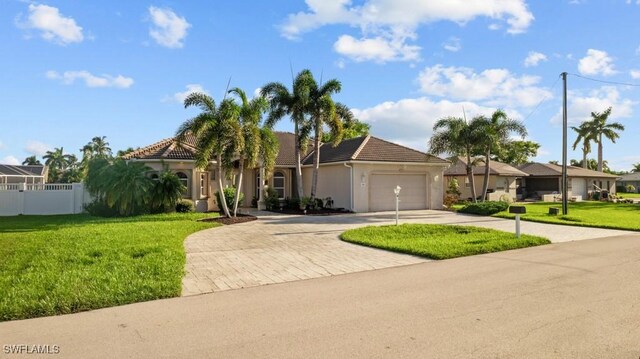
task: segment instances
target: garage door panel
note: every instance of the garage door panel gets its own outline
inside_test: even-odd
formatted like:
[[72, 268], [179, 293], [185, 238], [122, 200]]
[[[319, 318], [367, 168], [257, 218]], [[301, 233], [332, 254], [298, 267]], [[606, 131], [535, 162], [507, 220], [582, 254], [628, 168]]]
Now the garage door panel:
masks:
[[395, 196], [393, 189], [398, 185], [401, 187], [399, 208], [402, 210], [419, 209], [423, 209], [427, 208], [426, 175], [412, 174], [372, 174], [370, 181], [370, 200], [369, 211], [380, 211], [395, 210]]

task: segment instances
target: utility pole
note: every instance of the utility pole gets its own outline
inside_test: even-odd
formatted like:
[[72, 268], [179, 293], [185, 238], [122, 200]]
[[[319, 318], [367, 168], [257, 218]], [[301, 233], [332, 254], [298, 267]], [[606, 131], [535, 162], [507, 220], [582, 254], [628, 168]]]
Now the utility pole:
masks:
[[568, 189], [567, 166], [567, 99], [567, 72], [563, 72], [561, 75], [563, 80], [563, 124], [562, 159], [562, 211], [563, 215], [568, 215], [568, 207], [567, 203], [568, 199]]

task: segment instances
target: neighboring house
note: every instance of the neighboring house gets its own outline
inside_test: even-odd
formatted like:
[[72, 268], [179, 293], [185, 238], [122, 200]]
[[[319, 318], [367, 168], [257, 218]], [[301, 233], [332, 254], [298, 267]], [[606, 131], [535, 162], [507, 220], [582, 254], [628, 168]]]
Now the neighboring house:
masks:
[[[522, 171], [530, 175], [523, 180], [522, 187], [526, 197], [542, 197], [546, 194], [561, 194], [562, 166], [548, 163], [528, 163], [517, 167]], [[573, 166], [567, 166], [568, 188], [568, 195], [578, 200], [589, 198], [589, 193], [600, 190], [606, 190], [614, 194], [616, 190], [616, 180], [618, 176]]]
[[636, 172], [638, 173], [631, 173], [623, 175], [620, 175], [618, 181], [618, 186], [621, 186], [626, 187], [627, 185], [631, 185], [635, 188], [637, 193], [640, 193], [640, 172]]
[[0, 184], [15, 184], [19, 183], [30, 184], [43, 184], [46, 182], [47, 174], [47, 167], [43, 165], [6, 165], [0, 164]]
[[[367, 136], [342, 141], [336, 148], [329, 144], [322, 144], [318, 179], [317, 198], [332, 197], [335, 208], [343, 208], [357, 212], [383, 211], [395, 209], [395, 196], [393, 189], [398, 185], [402, 187], [400, 194], [400, 209], [441, 209], [443, 198], [443, 171], [450, 164], [446, 160], [371, 136]], [[197, 169], [194, 164], [195, 138], [189, 135], [180, 147], [172, 137], [127, 154], [124, 159], [141, 161], [158, 172], [165, 166], [182, 178], [187, 188], [185, 197], [193, 199], [198, 211], [217, 210], [214, 193], [218, 190], [215, 175], [216, 162], [212, 160], [206, 169]], [[261, 181], [264, 176], [264, 169], [244, 169], [242, 191], [245, 195], [243, 206], [250, 206], [254, 197], [261, 204], [265, 184], [277, 191], [280, 199], [299, 196], [296, 192], [295, 155], [295, 138], [292, 133], [276, 132], [280, 145], [280, 149], [273, 174]], [[303, 185], [306, 196], [310, 193], [312, 174], [313, 152], [309, 152], [303, 159]], [[233, 185], [235, 177], [224, 181], [225, 185]]]
[[[490, 174], [489, 179], [487, 200], [499, 200], [503, 195], [507, 194], [513, 199], [520, 199], [518, 188], [518, 184], [520, 179], [527, 176], [527, 174], [507, 164], [495, 161], [490, 161], [489, 168]], [[469, 182], [469, 178], [466, 173], [466, 158], [458, 157], [454, 164], [444, 172], [445, 180], [445, 188], [447, 188], [451, 180], [455, 178], [458, 182], [462, 199], [471, 199], [471, 187]], [[486, 166], [473, 166], [475, 189], [476, 196], [482, 196], [484, 177]]]

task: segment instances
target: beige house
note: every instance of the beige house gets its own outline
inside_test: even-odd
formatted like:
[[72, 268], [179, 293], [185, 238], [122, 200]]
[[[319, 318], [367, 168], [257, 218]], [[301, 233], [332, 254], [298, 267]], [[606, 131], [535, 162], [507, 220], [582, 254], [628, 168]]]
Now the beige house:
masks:
[[[400, 209], [441, 209], [443, 197], [443, 171], [450, 164], [446, 160], [371, 136], [366, 136], [342, 141], [336, 148], [329, 144], [321, 145], [317, 198], [332, 198], [334, 208], [342, 208], [357, 212], [385, 211], [395, 209], [395, 196], [393, 189], [397, 186], [401, 186]], [[143, 162], [156, 171], [161, 171], [165, 165], [182, 179], [187, 188], [185, 197], [193, 200], [198, 211], [217, 210], [214, 193], [218, 190], [215, 175], [216, 162], [212, 161], [206, 169], [197, 169], [194, 164], [195, 140], [191, 135], [180, 147], [173, 138], [166, 139], [128, 154], [125, 159]], [[264, 169], [244, 169], [242, 191], [245, 196], [243, 206], [250, 206], [253, 198], [262, 206], [265, 184], [277, 191], [281, 200], [290, 197], [298, 197], [295, 167], [294, 134], [284, 132], [276, 132], [281, 147], [273, 174], [265, 179]], [[310, 195], [313, 157], [312, 151], [303, 158], [303, 187], [306, 196]], [[229, 186], [235, 183], [235, 178], [223, 182]]]
[[[528, 163], [517, 167], [522, 171], [528, 174], [522, 184], [522, 189], [527, 197], [537, 197], [545, 199], [544, 195], [561, 194], [562, 166], [548, 163]], [[616, 193], [616, 181], [618, 176], [573, 166], [567, 166], [568, 188], [568, 195], [574, 200], [580, 200], [589, 198], [589, 194], [594, 191], [606, 190], [610, 193]]]
[[[507, 164], [495, 161], [490, 161], [489, 168], [489, 179], [487, 200], [496, 201], [506, 194], [514, 200], [519, 199], [518, 186], [520, 178], [528, 176], [527, 174]], [[466, 158], [460, 157], [444, 172], [445, 180], [445, 191], [451, 180], [455, 178], [458, 182], [461, 195], [460, 197], [464, 199], [472, 199], [471, 186], [466, 171]], [[486, 166], [473, 166], [475, 190], [476, 196], [482, 196], [482, 191]]]

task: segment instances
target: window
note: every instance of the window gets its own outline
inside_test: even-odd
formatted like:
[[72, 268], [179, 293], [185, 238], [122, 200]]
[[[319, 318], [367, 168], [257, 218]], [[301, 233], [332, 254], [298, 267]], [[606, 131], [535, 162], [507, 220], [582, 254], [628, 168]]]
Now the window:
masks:
[[279, 199], [284, 199], [285, 195], [285, 177], [283, 172], [278, 171], [274, 173], [273, 178], [273, 188], [277, 191]]
[[465, 187], [470, 188], [470, 185], [469, 178], [465, 176], [464, 179], [465, 183]]
[[255, 196], [258, 200], [260, 197], [261, 186], [260, 179], [260, 172], [258, 169], [255, 173]]
[[187, 175], [183, 172], [177, 172], [176, 174], [178, 178], [179, 178], [181, 183], [185, 186], [185, 190], [183, 192], [183, 196], [185, 197], [189, 197], [190, 195], [190, 188], [189, 179]]
[[209, 177], [207, 172], [200, 172], [199, 177], [200, 197], [207, 197], [209, 193], [209, 181], [208, 177]]

